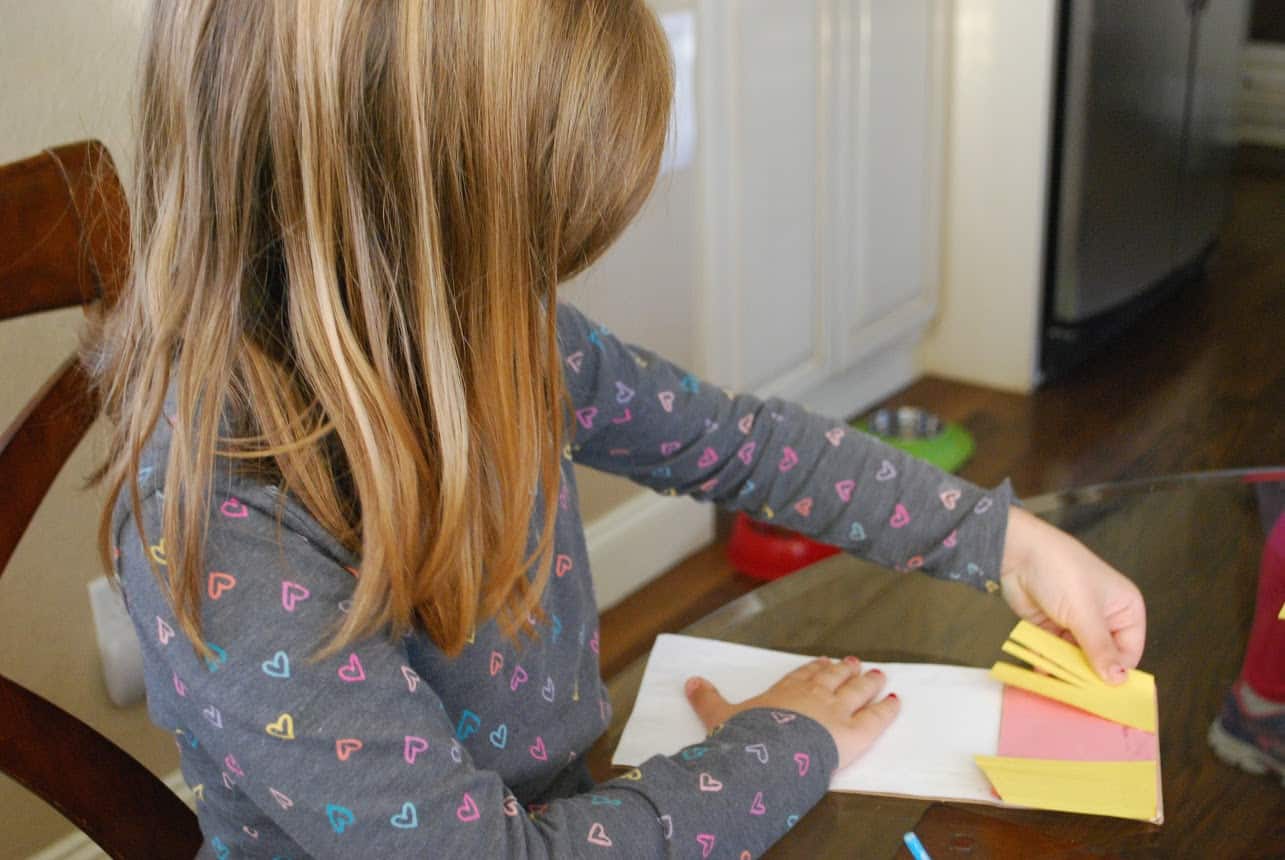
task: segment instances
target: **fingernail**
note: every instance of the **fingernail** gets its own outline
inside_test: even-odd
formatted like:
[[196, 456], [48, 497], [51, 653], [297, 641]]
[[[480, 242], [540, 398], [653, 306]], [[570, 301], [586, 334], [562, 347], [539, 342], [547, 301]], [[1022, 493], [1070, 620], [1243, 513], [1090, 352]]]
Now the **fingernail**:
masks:
[[899, 696], [894, 692], [888, 694], [885, 698], [890, 700], [894, 700], [899, 701]]
[[868, 674], [884, 676], [884, 673], [879, 668], [873, 668], [868, 671], [867, 675]]
[[695, 692], [700, 686], [700, 682], [698, 678], [692, 677], [687, 680], [685, 684], [685, 692], [689, 695]]
[[857, 657], [849, 655], [844, 658], [844, 662], [850, 665], [857, 665], [861, 662]]

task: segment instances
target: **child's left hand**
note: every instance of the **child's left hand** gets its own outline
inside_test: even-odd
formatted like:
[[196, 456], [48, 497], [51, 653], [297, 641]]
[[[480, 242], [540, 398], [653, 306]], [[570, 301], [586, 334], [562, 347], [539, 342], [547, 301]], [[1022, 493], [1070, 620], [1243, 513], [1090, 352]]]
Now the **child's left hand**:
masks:
[[1134, 584], [1074, 538], [1020, 508], [1011, 508], [1001, 570], [1002, 593], [1011, 607], [1021, 618], [1063, 636], [1069, 633], [1082, 648], [1102, 678], [1112, 685], [1124, 681], [1127, 669], [1137, 666], [1144, 648], [1146, 623], [1144, 599]]

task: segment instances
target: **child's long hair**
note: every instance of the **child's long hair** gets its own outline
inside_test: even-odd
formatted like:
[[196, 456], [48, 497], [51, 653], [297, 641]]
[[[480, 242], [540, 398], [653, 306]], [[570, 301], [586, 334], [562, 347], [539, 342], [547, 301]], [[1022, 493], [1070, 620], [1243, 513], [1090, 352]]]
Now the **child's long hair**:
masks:
[[[100, 474], [113, 498], [128, 491], [138, 518], [140, 454], [159, 419], [173, 423], [163, 503], [164, 575], [180, 624], [199, 649], [204, 538], [216, 457], [227, 457], [285, 486], [330, 533], [362, 558], [353, 606], [326, 652], [381, 629], [404, 634], [416, 621], [448, 654], [460, 651], [478, 620], [498, 617], [508, 636], [526, 630], [549, 574], [566, 405], [556, 334], [555, 287], [599, 257], [637, 212], [654, 182], [664, 143], [672, 85], [665, 36], [641, 0], [159, 0], [154, 5], [142, 79], [133, 206], [132, 283], [88, 347], [111, 428], [111, 454]], [[99, 532], [105, 559], [111, 548], [110, 503]], [[163, 417], [164, 394], [174, 383], [178, 412]], [[533, 548], [527, 529], [534, 516], [543, 523]]]

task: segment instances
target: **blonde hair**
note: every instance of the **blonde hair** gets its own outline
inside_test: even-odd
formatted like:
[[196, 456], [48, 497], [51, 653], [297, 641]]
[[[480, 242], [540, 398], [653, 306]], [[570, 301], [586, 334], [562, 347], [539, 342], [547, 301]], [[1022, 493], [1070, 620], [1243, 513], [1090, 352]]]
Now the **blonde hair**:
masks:
[[[100, 472], [113, 500], [127, 488], [142, 530], [137, 471], [172, 382], [178, 395], [161, 514], [168, 576], [162, 576], [181, 626], [199, 649], [204, 544], [213, 470], [223, 457], [282, 485], [361, 562], [351, 609], [325, 653], [383, 628], [398, 636], [417, 624], [447, 653], [458, 653], [478, 622], [495, 616], [507, 636], [529, 633], [549, 571], [567, 411], [556, 335], [555, 286], [596, 260], [635, 215], [656, 179], [673, 85], [664, 34], [641, 0], [159, 0], [154, 4], [141, 89], [129, 286], [88, 347], [112, 433], [111, 456]], [[110, 570], [110, 503], [101, 521], [100, 545]], [[532, 551], [527, 525], [542, 522]]]

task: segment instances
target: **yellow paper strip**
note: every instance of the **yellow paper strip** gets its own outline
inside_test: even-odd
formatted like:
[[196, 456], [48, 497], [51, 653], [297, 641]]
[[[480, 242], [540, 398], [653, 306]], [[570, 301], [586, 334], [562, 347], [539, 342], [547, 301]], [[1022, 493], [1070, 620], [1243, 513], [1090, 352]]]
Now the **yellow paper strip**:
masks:
[[1012, 641], [1006, 641], [1001, 647], [1003, 651], [1070, 684], [1077, 686], [1083, 686], [1078, 678], [1059, 665]]
[[1131, 671], [1127, 680], [1119, 686], [1111, 687], [1105, 685], [1080, 687], [1007, 663], [996, 662], [991, 669], [991, 675], [1001, 682], [1062, 702], [1116, 722], [1154, 733], [1157, 729], [1154, 678], [1150, 674], [1136, 670]]
[[1278, 614], [1279, 619], [1285, 620], [1285, 603], [1283, 603], [1281, 609]]
[[1006, 802], [1034, 808], [1159, 822], [1160, 816], [1157, 806], [1157, 774], [1155, 762], [1091, 762], [976, 756], [975, 760], [1001, 798]]
[[1089, 662], [1080, 648], [1053, 634], [1037, 626], [1021, 620], [1010, 634], [1010, 639], [1026, 647], [1063, 667], [1086, 684], [1102, 686], [1106, 686]]

